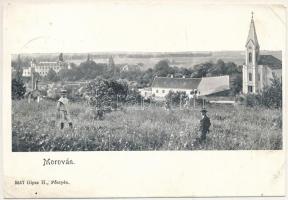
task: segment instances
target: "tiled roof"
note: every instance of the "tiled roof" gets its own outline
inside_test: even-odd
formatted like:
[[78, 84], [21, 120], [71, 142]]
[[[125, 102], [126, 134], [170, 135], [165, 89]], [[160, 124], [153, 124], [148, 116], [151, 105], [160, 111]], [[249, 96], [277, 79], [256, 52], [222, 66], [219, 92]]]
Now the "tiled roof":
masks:
[[179, 78], [161, 77], [155, 77], [155, 78], [152, 84], [152, 87], [166, 88], [177, 89], [197, 89], [198, 86], [201, 80], [201, 78]]
[[230, 89], [230, 86], [229, 75], [225, 75], [223, 76], [207, 77], [203, 77], [198, 87], [198, 90], [201, 92], [200, 95], [208, 95], [224, 91]]
[[227, 90], [231, 89], [230, 88], [229, 77], [230, 76], [227, 75], [223, 76], [210, 77], [196, 78], [176, 78], [160, 77], [156, 77], [152, 83], [152, 87], [157, 88], [179, 89], [183, 89], [188, 90], [197, 89], [200, 93], [200, 95], [207, 95]]
[[275, 57], [271, 55], [260, 55], [258, 61], [258, 65], [267, 65], [272, 69], [281, 69], [282, 67], [282, 61]]

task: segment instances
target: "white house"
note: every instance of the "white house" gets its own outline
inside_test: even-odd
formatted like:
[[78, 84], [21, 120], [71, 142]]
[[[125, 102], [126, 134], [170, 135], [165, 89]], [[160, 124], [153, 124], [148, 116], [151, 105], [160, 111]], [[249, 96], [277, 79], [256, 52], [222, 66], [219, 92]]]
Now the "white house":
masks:
[[139, 91], [142, 96], [147, 98], [150, 96], [154, 97], [159, 100], [163, 100], [167, 94], [171, 91], [176, 92], [185, 92], [189, 98], [213, 94], [219, 92], [225, 91], [230, 89], [229, 80], [229, 76], [227, 75], [225, 76], [210, 77], [196, 78], [184, 78], [162, 77], [155, 77], [152, 84], [151, 88], [145, 88]]
[[149, 86], [149, 88], [145, 88], [139, 89], [140, 95], [143, 97], [145, 98], [143, 99], [147, 99], [152, 96], [152, 90]]
[[271, 55], [260, 55], [260, 48], [257, 37], [254, 21], [252, 16], [249, 32], [245, 47], [246, 47], [246, 55], [245, 64], [242, 71], [243, 75], [243, 85], [242, 89], [244, 94], [251, 93], [258, 93], [262, 91], [264, 87], [271, 84], [271, 78], [273, 78], [273, 74], [279, 77], [283, 76], [282, 75], [282, 61], [275, 57]]

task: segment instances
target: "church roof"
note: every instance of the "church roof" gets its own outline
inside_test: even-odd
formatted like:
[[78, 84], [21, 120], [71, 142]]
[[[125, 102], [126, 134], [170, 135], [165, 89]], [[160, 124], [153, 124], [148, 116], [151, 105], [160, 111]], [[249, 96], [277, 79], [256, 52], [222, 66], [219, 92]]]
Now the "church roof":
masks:
[[260, 55], [258, 61], [258, 65], [266, 65], [270, 67], [272, 69], [281, 69], [282, 67], [282, 61], [275, 57], [271, 55]]
[[189, 89], [187, 90], [197, 89], [200, 82], [201, 82], [201, 78], [179, 78], [161, 77], [155, 77], [155, 78], [152, 84], [152, 87], [166, 88], [177, 89]]
[[250, 27], [246, 43], [246, 47], [250, 40], [251, 40], [258, 49], [259, 47], [259, 45], [256, 32], [254, 21], [253, 17], [252, 17], [250, 25]]

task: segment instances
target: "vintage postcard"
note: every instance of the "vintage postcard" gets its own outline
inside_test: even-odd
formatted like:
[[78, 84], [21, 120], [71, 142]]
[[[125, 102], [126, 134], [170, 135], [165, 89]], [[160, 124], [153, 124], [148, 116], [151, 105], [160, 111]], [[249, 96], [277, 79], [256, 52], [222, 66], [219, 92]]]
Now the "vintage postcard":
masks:
[[4, 196], [8, 198], [88, 198], [155, 197], [198, 197], [285, 196], [285, 161], [287, 137], [285, 131], [285, 80], [287, 57], [287, 5], [277, 1], [266, 2], [256, 1], [251, 3], [236, 1], [225, 2], [191, 1], [186, 0], [174, 1], [116, 1], [32, 1], [8, 0], [3, 2], [3, 71], [1, 79], [3, 88], [2, 112]]

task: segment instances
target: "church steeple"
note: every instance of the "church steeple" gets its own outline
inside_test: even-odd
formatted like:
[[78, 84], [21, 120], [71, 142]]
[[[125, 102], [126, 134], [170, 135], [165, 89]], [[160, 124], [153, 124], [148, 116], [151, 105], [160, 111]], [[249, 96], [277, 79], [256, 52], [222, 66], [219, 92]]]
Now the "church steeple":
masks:
[[247, 46], [251, 40], [252, 42], [256, 48], [259, 48], [259, 45], [256, 32], [254, 21], [253, 16], [254, 13], [252, 11], [251, 15], [252, 14], [250, 25], [250, 27], [246, 43], [245, 47], [246, 46], [247, 48]]
[[258, 65], [259, 49], [260, 49], [257, 37], [254, 21], [253, 16], [253, 11], [250, 24], [250, 27], [247, 40], [245, 45], [246, 49], [246, 63], [243, 67], [242, 71], [243, 75], [242, 74], [243, 80], [243, 92], [244, 94], [251, 93], [255, 93], [259, 90], [258, 89], [259, 78], [256, 79], [256, 77], [259, 77], [258, 70]]

